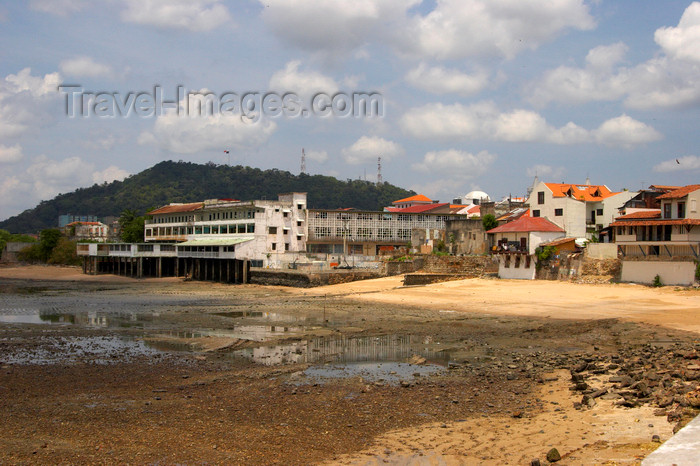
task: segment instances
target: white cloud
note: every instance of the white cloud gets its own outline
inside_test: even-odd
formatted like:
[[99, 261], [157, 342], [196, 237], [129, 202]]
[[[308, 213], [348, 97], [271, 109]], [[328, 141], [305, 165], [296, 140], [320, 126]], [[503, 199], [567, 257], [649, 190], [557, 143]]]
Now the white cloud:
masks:
[[255, 147], [264, 143], [276, 129], [276, 123], [263, 119], [256, 122], [244, 122], [240, 117], [236, 116], [218, 114], [209, 116], [198, 116], [188, 117], [178, 116], [172, 112], [162, 116], [158, 117], [151, 132], [143, 132], [138, 139], [139, 144], [155, 144], [168, 151], [184, 154], [190, 154], [206, 150], [223, 150], [230, 147]]
[[349, 164], [359, 164], [376, 161], [377, 157], [381, 157], [384, 161], [399, 156], [403, 155], [404, 151], [400, 145], [394, 142], [378, 137], [371, 137], [363, 136], [351, 146], [342, 150], [342, 154], [345, 161]]
[[533, 177], [537, 176], [542, 179], [561, 179], [566, 172], [566, 168], [559, 166], [560, 167], [555, 167], [547, 165], [539, 165], [539, 164], [527, 168], [526, 173], [528, 177]]
[[663, 135], [657, 131], [652, 127], [623, 114], [619, 117], [613, 118], [604, 122], [599, 128], [593, 131], [593, 136], [597, 142], [610, 146], [617, 146], [625, 148], [630, 148], [636, 145], [657, 141], [662, 139]]
[[331, 78], [317, 72], [311, 71], [300, 71], [299, 68], [302, 63], [298, 60], [287, 62], [284, 69], [274, 73], [270, 80], [269, 85], [271, 89], [281, 93], [290, 92], [294, 92], [298, 95], [307, 99], [317, 93], [322, 92], [331, 95], [337, 92], [339, 88], [337, 83]]
[[682, 60], [688, 60], [696, 62], [700, 62], [700, 2], [694, 2], [687, 7], [682, 16], [677, 27], [660, 28], [655, 33], [655, 40], [669, 56]]
[[489, 73], [483, 70], [479, 70], [472, 75], [463, 73], [458, 70], [440, 67], [429, 67], [422, 62], [419, 66], [411, 70], [406, 76], [406, 81], [414, 87], [431, 93], [438, 94], [456, 93], [462, 96], [470, 96], [478, 93], [483, 90], [489, 85], [490, 79]]
[[692, 155], [690, 155], [664, 161], [654, 166], [653, 170], [656, 172], [664, 172], [687, 171], [700, 170], [700, 157]]
[[468, 179], [475, 178], [484, 174], [495, 160], [496, 156], [486, 151], [482, 151], [477, 154], [473, 154], [462, 150], [451, 149], [440, 151], [432, 151], [425, 154], [422, 162], [418, 163], [412, 165], [412, 169], [418, 171], [425, 173], [433, 173], [447, 175], [452, 178], [463, 179]]
[[89, 0], [30, 0], [30, 8], [36, 11], [53, 14], [59, 16], [66, 16], [71, 13], [77, 12], [85, 8], [89, 4]]
[[562, 66], [548, 72], [525, 88], [530, 100], [535, 105], [545, 105], [552, 101], [574, 104], [596, 101], [613, 101], [622, 99], [627, 107], [638, 109], [675, 108], [700, 104], [700, 73], [697, 68], [700, 63], [700, 2], [694, 2], [685, 10], [677, 27], [659, 28], [655, 34], [655, 40], [661, 48], [661, 53], [655, 57], [631, 67], [618, 66], [628, 48], [621, 43], [591, 49], [586, 58], [586, 67], [580, 68]]
[[524, 50], [531, 50], [548, 41], [567, 29], [589, 30], [594, 27], [595, 23], [588, 10], [588, 6], [581, 0], [560, 0], [552, 2], [544, 2], [537, 0], [440, 0], [432, 11], [426, 15], [414, 17], [410, 28], [405, 28], [402, 42], [405, 49], [421, 56], [442, 59], [460, 59], [477, 56], [497, 56], [511, 58]]
[[113, 71], [111, 67], [107, 65], [95, 62], [91, 57], [82, 56], [62, 61], [59, 66], [62, 73], [68, 76], [77, 77], [86, 77], [90, 78], [108, 76], [112, 75]]
[[61, 78], [58, 73], [47, 74], [43, 77], [32, 76], [30, 68], [26, 68], [15, 74], [8, 74], [0, 84], [0, 138], [14, 137], [24, 132], [31, 126], [38, 126], [49, 118], [44, 115], [46, 111], [45, 105], [52, 99], [60, 96], [57, 88]]
[[662, 139], [662, 135], [653, 128], [626, 115], [608, 120], [595, 130], [587, 130], [571, 122], [559, 128], [553, 127], [539, 114], [530, 110], [516, 109], [509, 112], [502, 112], [491, 102], [481, 102], [467, 106], [456, 104], [449, 105], [439, 104], [430, 104], [408, 110], [400, 120], [400, 125], [405, 133], [416, 138], [447, 141], [454, 140], [488, 140], [514, 142], [536, 142], [566, 145], [593, 142], [614, 146], [629, 147]]
[[128, 172], [116, 166], [112, 165], [101, 171], [96, 171], [92, 173], [92, 179], [94, 183], [99, 184], [106, 183], [110, 183], [113, 181], [120, 181], [124, 179], [130, 175]]
[[329, 53], [337, 53], [348, 52], [389, 34], [397, 23], [403, 23], [407, 9], [421, 1], [419, 0], [335, 0], [331, 2], [324, 0], [259, 0], [263, 7], [262, 16], [265, 23], [285, 42], [307, 50]]
[[218, 27], [225, 23], [232, 21], [228, 9], [218, 0], [125, 0], [127, 7], [121, 14], [124, 21], [153, 26], [165, 29], [183, 29], [193, 31], [209, 31]]
[[306, 151], [306, 155], [307, 159], [320, 163], [323, 163], [327, 161], [329, 157], [326, 151], [317, 151], [309, 150], [311, 151]]
[[22, 148], [18, 143], [13, 146], [7, 146], [0, 144], [0, 163], [14, 163], [18, 162], [23, 159], [24, 155], [22, 152]]

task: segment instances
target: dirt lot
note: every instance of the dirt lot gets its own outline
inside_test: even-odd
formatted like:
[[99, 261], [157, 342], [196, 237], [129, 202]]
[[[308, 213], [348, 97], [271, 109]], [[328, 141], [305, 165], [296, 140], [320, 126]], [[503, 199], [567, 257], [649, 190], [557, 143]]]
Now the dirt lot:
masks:
[[635, 464], [658, 445], [651, 436], [666, 440], [675, 428], [695, 414], [699, 368], [700, 294], [697, 290], [655, 289], [631, 285], [586, 285], [496, 280], [464, 280], [404, 289], [396, 277], [310, 289], [225, 285], [164, 279], [135, 280], [109, 276], [88, 277], [71, 268], [26, 267], [0, 269], [0, 404], [4, 415], [0, 444], [0, 463], [55, 463], [444, 464], [527, 464], [555, 447], [563, 458], [559, 464]]

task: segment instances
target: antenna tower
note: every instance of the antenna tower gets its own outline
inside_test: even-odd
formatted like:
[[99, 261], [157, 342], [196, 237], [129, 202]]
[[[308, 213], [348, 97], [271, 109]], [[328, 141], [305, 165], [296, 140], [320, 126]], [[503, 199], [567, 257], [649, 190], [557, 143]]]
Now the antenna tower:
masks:
[[301, 163], [300, 173], [302, 174], [306, 173], [306, 158], [304, 148], [302, 148]]
[[378, 186], [383, 183], [383, 181], [381, 171], [381, 157], [378, 157], [377, 170], [377, 184]]

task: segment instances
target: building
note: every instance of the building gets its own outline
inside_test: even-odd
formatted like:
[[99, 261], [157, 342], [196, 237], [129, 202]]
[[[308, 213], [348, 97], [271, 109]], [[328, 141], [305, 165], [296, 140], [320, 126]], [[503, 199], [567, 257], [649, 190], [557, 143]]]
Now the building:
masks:
[[659, 196], [680, 188], [679, 186], [672, 186], [652, 185], [647, 189], [642, 189], [622, 206], [619, 212], [622, 215], [632, 214], [639, 211], [660, 210], [660, 203], [658, 199]]
[[[378, 255], [383, 250], [405, 247], [412, 241], [412, 230], [417, 229], [426, 231], [425, 238], [431, 240], [444, 235], [446, 220], [460, 218], [460, 216], [447, 213], [419, 212], [408, 211], [389, 212], [310, 209], [308, 215], [308, 230], [307, 251], [313, 253], [340, 254], [350, 254], [372, 256]], [[424, 206], [412, 206], [404, 209], [420, 209]], [[396, 200], [393, 204], [402, 203]], [[417, 243], [411, 246], [418, 248]]]
[[614, 217], [618, 215], [618, 209], [638, 193], [629, 191], [613, 192], [605, 185], [593, 185], [587, 180], [585, 184], [579, 185], [560, 183], [551, 183], [539, 182], [536, 177], [527, 203], [532, 217], [541, 217], [546, 218], [566, 231], [567, 236], [592, 239], [594, 235], [598, 235], [612, 223]]
[[674, 285], [691, 285], [695, 280], [696, 263], [700, 258], [700, 213], [697, 208], [700, 201], [700, 184], [685, 186], [657, 196], [660, 208], [656, 210], [644, 210], [618, 217], [611, 225], [615, 233], [615, 242], [618, 248], [618, 254], [622, 261], [621, 279], [625, 281], [645, 283], [652, 283], [657, 274], [663, 284]]
[[536, 250], [542, 243], [551, 241], [565, 236], [565, 230], [545, 218], [523, 216], [518, 219], [499, 226], [486, 232], [492, 237], [493, 248], [492, 253], [499, 261], [499, 277], [514, 279], [534, 279], [536, 271]]
[[81, 215], [65, 214], [63, 215], [59, 215], [58, 222], [58, 227], [62, 228], [70, 223], [77, 222], [97, 222], [98, 218], [93, 215]]
[[482, 191], [475, 190], [468, 193], [461, 197], [454, 198], [451, 204], [458, 204], [468, 206], [473, 206], [482, 204], [484, 202], [489, 202], [490, 198], [488, 194]]
[[484, 229], [482, 220], [479, 218], [467, 218], [462, 217], [454, 219], [450, 219], [446, 221], [445, 230], [445, 239], [446, 245], [450, 253], [456, 255], [462, 255], [485, 254], [488, 250], [488, 236]]
[[400, 209], [430, 204], [438, 203], [438, 200], [434, 201], [425, 196], [421, 194], [419, 194], [395, 201], [393, 201], [391, 207], [395, 208]]
[[285, 256], [306, 252], [307, 228], [307, 204], [306, 193], [279, 194], [278, 200], [265, 200], [243, 201], [228, 199], [220, 199], [184, 204], [170, 204], [148, 213], [152, 218], [146, 221], [144, 238], [147, 243], [177, 243], [178, 251], [203, 252], [212, 247], [223, 248], [227, 252], [235, 252], [234, 258], [252, 261], [253, 266], [267, 267], [283, 261]]
[[106, 224], [95, 221], [76, 221], [67, 224], [61, 229], [64, 234], [74, 240], [81, 241], [90, 241], [105, 242], [110, 239], [110, 229]]

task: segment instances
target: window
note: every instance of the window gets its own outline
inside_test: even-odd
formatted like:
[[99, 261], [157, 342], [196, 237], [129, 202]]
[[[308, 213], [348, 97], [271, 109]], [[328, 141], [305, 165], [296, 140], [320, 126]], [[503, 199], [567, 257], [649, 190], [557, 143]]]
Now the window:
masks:
[[290, 243], [285, 243], [285, 251], [289, 251], [290, 247]]
[[520, 254], [517, 254], [515, 258], [514, 267], [516, 268], [520, 268], [521, 256]]
[[664, 214], [664, 218], [671, 218], [671, 204], [669, 203], [665, 203], [663, 206]]
[[557, 208], [559, 209], [555, 209], [554, 214], [556, 216], [563, 216], [563, 209], [561, 208]]
[[271, 243], [271, 250], [275, 251], [276, 249], [276, 245], [277, 247], [276, 243]]
[[530, 255], [526, 255], [525, 260], [525, 268], [528, 269], [530, 268], [531, 262], [531, 257]]
[[544, 197], [545, 193], [543, 192], [538, 192], [538, 204], [544, 204]]
[[532, 216], [535, 217], [540, 217], [540, 210], [533, 210], [532, 212]]
[[268, 234], [277, 234], [277, 227], [268, 227]]
[[298, 210], [302, 210], [303, 208], [303, 204], [299, 203], [298, 205], [297, 203], [297, 208]]
[[603, 214], [603, 209], [597, 209], [596, 211], [596, 215], [598, 216], [602, 216]]
[[301, 227], [302, 226], [302, 222], [301, 221], [297, 221], [296, 223], [297, 227]]
[[254, 233], [254, 229], [255, 225], [253, 224], [247, 224], [247, 233]]
[[296, 237], [297, 241], [301, 241], [302, 240], [302, 236], [301, 235], [297, 235]]
[[678, 214], [678, 218], [685, 218], [685, 204], [684, 202], [680, 202], [679, 201], [677, 210]]
[[283, 211], [283, 217], [286, 218], [288, 217], [289, 213], [285, 211], [284, 213]]

